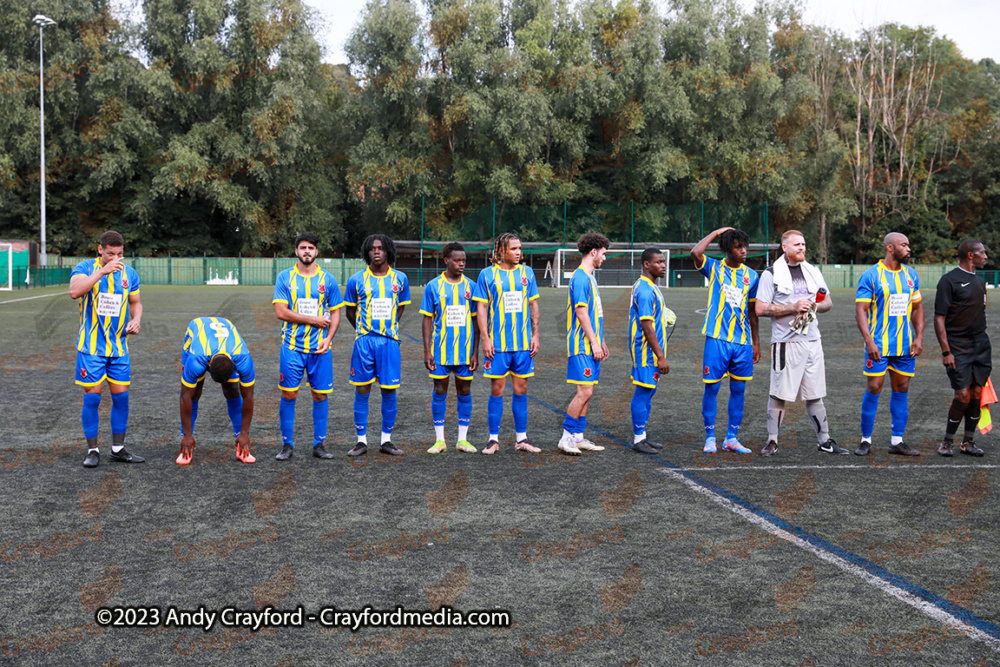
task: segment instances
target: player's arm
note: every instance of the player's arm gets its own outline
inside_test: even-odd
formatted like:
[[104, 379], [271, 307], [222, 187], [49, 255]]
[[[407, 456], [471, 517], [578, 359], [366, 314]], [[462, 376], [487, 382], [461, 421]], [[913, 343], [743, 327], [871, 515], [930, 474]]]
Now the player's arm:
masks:
[[397, 308], [397, 323], [399, 323], [400, 322], [403, 315], [405, 309], [405, 305], [399, 305]]
[[713, 240], [726, 231], [734, 228], [731, 227], [722, 227], [711, 232], [697, 243], [691, 251], [690, 255], [695, 261], [697, 268], [700, 268], [704, 262], [704, 253]]
[[184, 435], [182, 437], [180, 445], [181, 449], [181, 454], [190, 457], [195, 447], [195, 441], [193, 437], [191, 421], [193, 409], [192, 404], [193, 397], [196, 391], [197, 387], [188, 387], [182, 383], [180, 395], [180, 417]]
[[482, 341], [484, 357], [491, 360], [494, 358], [495, 348], [487, 330], [488, 323], [487, 312], [488, 307], [486, 301], [476, 301], [477, 309], [477, 328], [480, 334], [480, 338]]
[[[599, 338], [596, 334], [591, 324], [587, 305], [577, 305], [575, 308], [575, 314], [587, 339], [590, 343], [593, 357], [595, 361], [603, 361], [605, 357], [604, 348]], [[534, 330], [534, 320], [533, 318], [533, 332]]]
[[323, 329], [329, 327], [331, 323], [330, 319], [325, 317], [304, 315], [291, 310], [286, 302], [282, 301], [278, 301], [274, 303], [276, 317], [278, 320], [295, 324], [311, 325]]
[[913, 304], [911, 315], [912, 324], [915, 330], [915, 336], [911, 346], [911, 354], [917, 356], [922, 353], [923, 345], [923, 335], [925, 326], [923, 302], [922, 299]]
[[[473, 334], [473, 338], [472, 353], [469, 366], [470, 371], [476, 371], [479, 365], [478, 353], [479, 355], [480, 331], [477, 323], [472, 326]], [[478, 307], [477, 306], [477, 312], [473, 314], [473, 320], [479, 320]]]
[[811, 299], [801, 299], [793, 304], [776, 304], [765, 302], [760, 300], [756, 300], [752, 311], [755, 316], [771, 317], [778, 318], [802, 312], [806, 312], [811, 308], [812, 304]]
[[139, 291], [129, 293], [129, 310], [131, 318], [126, 326], [125, 330], [127, 334], [138, 334], [140, 330], [143, 311]]
[[816, 303], [816, 313], [824, 313], [830, 311], [832, 308], [832, 297], [828, 289], [825, 298], [822, 302]]
[[658, 372], [662, 374], [669, 374], [669, 365], [666, 358], [666, 353], [660, 346], [655, 331], [653, 319], [641, 319], [640, 323], [643, 336], [644, 336], [646, 343], [654, 353], [656, 360]]
[[433, 331], [433, 317], [425, 313], [422, 324], [422, 334], [424, 350], [424, 357], [425, 367], [430, 371], [434, 371], [436, 366], [430, 344]]
[[254, 409], [254, 385], [252, 384], [245, 386], [241, 384], [240, 389], [242, 400], [242, 421], [240, 434], [237, 436], [236, 443], [237, 448], [241, 448], [248, 451], [250, 443], [249, 434], [250, 425], [252, 421]]
[[530, 357], [535, 357], [540, 348], [539, 324], [540, 318], [540, 314], [537, 297], [529, 300], [529, 307], [532, 329], [532, 333], [530, 345]]
[[856, 323], [864, 341], [869, 358], [876, 362], [881, 361], [881, 354], [869, 331], [869, 301], [860, 300], [856, 302]]
[[318, 354], [325, 354], [330, 348], [333, 339], [339, 326], [341, 318], [340, 313], [340, 307], [329, 311], [328, 316], [330, 325], [326, 336], [321, 340], [316, 352]]
[[104, 265], [92, 274], [78, 274], [71, 277], [69, 288], [69, 294], [72, 299], [77, 299], [81, 297], [91, 290], [104, 275], [108, 275], [114, 272], [124, 270], [123, 259], [116, 256], [113, 260]]
[[942, 357], [942, 363], [947, 369], [955, 369], [955, 361], [954, 356], [950, 351], [950, 346], [947, 340], [947, 335], [945, 323], [946, 315], [935, 314], [934, 319], [934, 330], [940, 346]]
[[754, 307], [747, 308], [747, 317], [751, 332], [751, 339], [753, 351], [753, 363], [758, 363], [761, 357], [759, 334], [759, 319]]

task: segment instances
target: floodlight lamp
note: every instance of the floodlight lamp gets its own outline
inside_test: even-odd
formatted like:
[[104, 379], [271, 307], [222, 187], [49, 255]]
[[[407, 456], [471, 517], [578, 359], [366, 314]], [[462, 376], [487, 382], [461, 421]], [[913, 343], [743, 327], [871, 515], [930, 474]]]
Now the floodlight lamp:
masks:
[[43, 15], [39, 14], [33, 17], [32, 22], [42, 28], [56, 25], [55, 21]]

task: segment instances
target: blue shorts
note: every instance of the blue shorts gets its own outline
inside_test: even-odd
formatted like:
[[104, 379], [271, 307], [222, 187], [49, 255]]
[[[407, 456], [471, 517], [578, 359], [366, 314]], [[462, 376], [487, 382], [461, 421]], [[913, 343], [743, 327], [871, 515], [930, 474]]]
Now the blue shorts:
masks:
[[897, 356], [882, 356], [880, 361], [877, 362], [869, 358], [866, 346], [865, 351], [865, 364], [863, 374], [867, 376], [882, 376], [890, 369], [904, 376], [913, 377], [915, 374], [915, 364], [916, 360], [913, 355]]
[[429, 377], [435, 379], [447, 379], [453, 372], [457, 379], [467, 380], [471, 380], [475, 377], [468, 365], [445, 365], [436, 362], [436, 366], [434, 371], [429, 371]]
[[583, 385], [594, 385], [598, 384], [600, 373], [600, 362], [596, 361], [590, 354], [579, 354], [568, 357], [567, 366], [567, 383]]
[[495, 352], [493, 360], [485, 359], [483, 363], [484, 376], [490, 378], [504, 378], [509, 374], [519, 377], [527, 378], [534, 375], [534, 366], [530, 351], [521, 351], [517, 352]]
[[78, 350], [76, 369], [76, 384], [86, 387], [91, 387], [101, 384], [106, 378], [111, 383], [119, 385], [129, 385], [131, 380], [130, 367], [130, 357], [128, 353], [120, 357], [109, 357], [89, 354]]
[[279, 389], [290, 391], [297, 391], [301, 385], [304, 372], [312, 391], [323, 394], [331, 393], [333, 389], [332, 350], [323, 354], [307, 353], [290, 350], [286, 347], [281, 347], [279, 357]]
[[657, 366], [632, 367], [631, 377], [633, 384], [653, 389], [657, 388], [660, 375]]
[[401, 362], [400, 344], [398, 340], [375, 334], [368, 334], [355, 339], [351, 362], [349, 383], [356, 386], [372, 384], [377, 381], [382, 389], [394, 389], [401, 385]]
[[727, 374], [732, 380], [745, 381], [751, 380], [753, 376], [753, 345], [743, 345], [706, 336], [704, 350], [703, 373], [703, 382], [708, 383], [720, 382]]

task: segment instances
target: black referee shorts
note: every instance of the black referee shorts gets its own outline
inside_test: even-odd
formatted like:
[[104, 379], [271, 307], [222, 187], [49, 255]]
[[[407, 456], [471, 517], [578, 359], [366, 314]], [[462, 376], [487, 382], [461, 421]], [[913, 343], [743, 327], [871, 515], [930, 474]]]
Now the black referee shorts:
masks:
[[971, 387], [973, 382], [979, 386], [984, 386], [990, 376], [992, 368], [991, 353], [991, 343], [989, 337], [985, 333], [975, 338], [971, 339], [956, 340], [954, 346], [949, 338], [949, 346], [953, 351], [955, 363], [955, 369], [946, 369], [953, 390], [959, 390]]

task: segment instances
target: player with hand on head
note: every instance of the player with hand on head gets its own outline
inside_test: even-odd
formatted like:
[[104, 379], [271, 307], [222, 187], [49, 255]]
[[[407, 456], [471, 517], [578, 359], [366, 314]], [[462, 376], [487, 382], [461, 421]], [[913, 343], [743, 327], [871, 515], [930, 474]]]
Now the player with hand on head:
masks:
[[424, 316], [422, 326], [425, 365], [433, 381], [432, 416], [436, 439], [428, 453], [436, 454], [446, 450], [444, 427], [449, 377], [454, 373], [457, 399], [458, 427], [457, 450], [474, 454], [478, 450], [466, 439], [472, 413], [471, 382], [478, 365], [479, 330], [472, 320], [478, 314], [472, 298], [473, 284], [464, 274], [466, 255], [464, 248], [459, 242], [445, 244], [442, 252], [446, 267], [445, 272], [430, 281], [425, 287], [420, 312]]
[[128, 334], [139, 334], [143, 310], [139, 294], [140, 280], [135, 270], [123, 263], [124, 239], [118, 232], [109, 230], [101, 235], [98, 246], [98, 259], [81, 261], [71, 272], [69, 294], [72, 299], [80, 299], [80, 326], [77, 344], [76, 384], [82, 386], [84, 392], [81, 418], [88, 451], [83, 463], [86, 468], [99, 466], [99, 408], [104, 379], [108, 380], [112, 401], [111, 415], [112, 441], [111, 460], [117, 462], [142, 463], [144, 459], [127, 451], [124, 446], [129, 412], [129, 390], [131, 376]]
[[959, 267], [944, 275], [938, 283], [935, 300], [934, 328], [942, 353], [942, 361], [954, 392], [954, 397], [948, 413], [945, 435], [938, 449], [940, 455], [948, 457], [953, 455], [953, 440], [960, 422], [965, 419], [964, 436], [959, 448], [964, 455], [983, 456], [985, 452], [974, 443], [975, 430], [980, 419], [982, 390], [988, 381], [992, 370], [991, 344], [986, 327], [987, 290], [985, 280], [975, 272], [984, 268], [988, 258], [984, 245], [977, 240], [965, 239], [958, 247]]
[[482, 270], [478, 277], [473, 297], [477, 304], [478, 312], [477, 321], [483, 346], [484, 359], [483, 364], [484, 376], [491, 379], [491, 393], [488, 405], [489, 442], [481, 453], [491, 455], [499, 450], [499, 433], [503, 411], [503, 397], [507, 376], [511, 374], [513, 389], [512, 410], [515, 426], [516, 450], [536, 453], [542, 451], [527, 440], [528, 407], [527, 402], [527, 379], [534, 375], [534, 358], [539, 350], [539, 310], [537, 302], [539, 295], [533, 270], [520, 264], [522, 254], [520, 238], [511, 233], [503, 233], [496, 238], [493, 255], [493, 265]]
[[245, 464], [257, 461], [250, 451], [249, 428], [252, 420], [254, 407], [254, 365], [248, 348], [234, 325], [228, 319], [217, 317], [202, 317], [192, 320], [188, 325], [182, 349], [182, 369], [180, 401], [180, 413], [182, 432], [180, 452], [175, 461], [179, 466], [191, 464], [196, 443], [192, 435], [206, 374], [221, 385], [234, 434], [237, 458]]
[[296, 264], [277, 275], [273, 300], [277, 320], [283, 322], [280, 354], [279, 384], [282, 394], [279, 407], [279, 417], [283, 446], [275, 458], [282, 461], [290, 459], [294, 452], [295, 403], [304, 374], [309, 384], [313, 400], [313, 456], [322, 459], [334, 458], [324, 447], [329, 417], [328, 397], [333, 390], [332, 352], [330, 347], [340, 323], [340, 309], [343, 304], [336, 278], [316, 264], [319, 240], [315, 234], [307, 232], [295, 237]]
[[[758, 284], [758, 274], [744, 264], [750, 240], [745, 232], [727, 226], [715, 230], [699, 241], [690, 252], [696, 266], [709, 281], [710, 290], [706, 315], [702, 329], [705, 339], [703, 378], [705, 384], [702, 411], [706, 433], [705, 452], [711, 453], [717, 451], [715, 433], [717, 397], [722, 379], [728, 375], [731, 394], [728, 405], [728, 429], [722, 449], [748, 455], [752, 451], [740, 444], [737, 435], [743, 418], [746, 382], [753, 377], [753, 366], [760, 358], [758, 319], [754, 305]], [[722, 261], [703, 255], [710, 243], [717, 238], [720, 250], [726, 255]]]
[[604, 338], [604, 319], [603, 306], [594, 272], [604, 263], [610, 243], [608, 238], [602, 234], [592, 231], [584, 234], [578, 239], [577, 247], [582, 256], [580, 265], [574, 272], [569, 285], [567, 312], [567, 383], [576, 385], [576, 392], [567, 409], [563, 425], [563, 433], [558, 445], [559, 450], [568, 455], [580, 455], [582, 451], [603, 451], [604, 447], [584, 438], [589, 402], [599, 381], [601, 362], [609, 357], [610, 353]]
[[350, 383], [356, 387], [354, 409], [357, 444], [348, 452], [348, 456], [358, 456], [367, 452], [367, 428], [370, 394], [373, 383], [378, 381], [381, 391], [382, 425], [380, 451], [386, 454], [397, 456], [405, 454], [391, 443], [391, 436], [397, 413], [397, 389], [401, 383], [401, 356], [399, 338], [399, 323], [406, 304], [410, 303], [410, 291], [407, 276], [393, 268], [396, 256], [394, 241], [385, 235], [374, 234], [367, 237], [362, 244], [362, 256], [369, 268], [350, 276], [346, 287], [345, 300], [347, 318], [356, 329], [356, 335], [350, 369]]
[[656, 454], [663, 445], [647, 439], [646, 428], [651, 412], [651, 403], [661, 377], [669, 372], [669, 364], [666, 357], [669, 334], [676, 317], [673, 312], [665, 306], [661, 292], [655, 283], [666, 275], [667, 268], [665, 256], [658, 248], [650, 247], [644, 250], [641, 256], [643, 270], [642, 275], [632, 287], [629, 314], [630, 347], [632, 362], [631, 378], [634, 385], [634, 392], [631, 404], [631, 413], [634, 435], [632, 450], [647, 454]]
[[768, 440], [759, 455], [770, 456], [777, 452], [779, 430], [787, 403], [801, 397], [817, 434], [819, 451], [845, 455], [850, 453], [830, 438], [827, 414], [823, 399], [826, 394], [825, 361], [819, 327], [814, 314], [830, 311], [833, 303], [821, 272], [805, 260], [806, 243], [803, 234], [795, 229], [782, 234], [782, 255], [760, 277], [755, 306], [757, 316], [772, 317], [770, 392], [767, 410]]
[[856, 293], [856, 321], [865, 345], [865, 367], [863, 372], [867, 379], [867, 386], [863, 397], [861, 413], [861, 443], [854, 453], [862, 457], [869, 454], [879, 398], [887, 371], [891, 371], [890, 378], [892, 391], [890, 406], [892, 434], [888, 453], [910, 456], [920, 456], [920, 452], [904, 443], [903, 437], [908, 419], [908, 388], [911, 377], [915, 374], [916, 358], [921, 352], [924, 326], [923, 307], [917, 272], [903, 263], [910, 255], [910, 244], [905, 235], [893, 231], [884, 237], [885, 257], [862, 274]]

